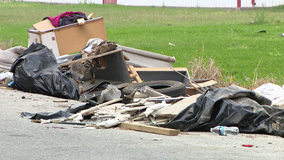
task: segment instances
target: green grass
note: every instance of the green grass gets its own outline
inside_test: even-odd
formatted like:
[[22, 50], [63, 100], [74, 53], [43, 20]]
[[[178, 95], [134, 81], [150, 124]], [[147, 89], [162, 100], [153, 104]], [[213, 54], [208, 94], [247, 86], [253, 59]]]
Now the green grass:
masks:
[[[21, 45], [27, 47], [28, 41], [28, 36], [27, 29], [32, 27], [32, 24], [41, 21], [44, 17], [51, 16], [56, 16], [66, 11], [81, 11], [87, 14], [94, 12], [94, 17], [104, 17], [108, 40], [126, 46], [158, 53], [170, 56], [174, 56], [177, 60], [173, 67], [188, 67], [188, 63], [192, 58], [201, 56], [214, 58], [216, 63], [223, 71], [225, 75], [232, 75], [237, 83], [244, 84], [248, 83], [247, 78], [252, 79], [256, 68], [258, 77], [260, 78], [269, 76], [278, 79], [277, 83], [282, 85], [284, 65], [282, 61], [284, 57], [284, 49], [283, 45], [284, 37], [279, 36], [284, 33], [283, 6], [263, 9], [245, 10], [240, 11], [216, 9], [168, 8], [163, 7], [159, 8], [153, 7], [131, 7], [112, 5], [98, 5], [92, 4], [64, 5], [16, 2], [0, 3], [0, 39], [6, 41], [13, 39], [14, 45]], [[247, 25], [250, 21], [256, 21], [259, 23]], [[266, 33], [257, 33], [261, 30], [266, 30]], [[169, 45], [169, 42], [176, 45], [175, 46]], [[204, 52], [200, 49], [204, 46]]]

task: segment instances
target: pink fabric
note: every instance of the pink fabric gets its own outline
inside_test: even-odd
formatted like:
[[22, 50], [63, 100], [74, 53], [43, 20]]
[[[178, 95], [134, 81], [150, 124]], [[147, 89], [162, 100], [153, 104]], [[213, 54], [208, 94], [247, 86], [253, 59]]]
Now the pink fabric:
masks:
[[66, 11], [68, 12], [65, 12], [55, 17], [49, 17], [49, 18], [52, 23], [54, 27], [58, 27], [59, 26], [60, 18], [65, 17], [67, 17], [77, 13], [83, 13], [84, 15], [84, 13], [79, 11], [75, 12], [71, 11]]

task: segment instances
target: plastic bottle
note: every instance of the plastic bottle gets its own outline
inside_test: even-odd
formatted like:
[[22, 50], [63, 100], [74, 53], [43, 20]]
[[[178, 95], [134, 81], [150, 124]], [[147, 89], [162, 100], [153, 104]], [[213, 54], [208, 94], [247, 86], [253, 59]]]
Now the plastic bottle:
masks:
[[229, 135], [233, 135], [235, 136], [239, 134], [239, 128], [237, 127], [231, 127], [221, 126], [217, 126], [215, 127], [210, 129], [211, 132], [219, 135], [223, 135], [225, 136]]

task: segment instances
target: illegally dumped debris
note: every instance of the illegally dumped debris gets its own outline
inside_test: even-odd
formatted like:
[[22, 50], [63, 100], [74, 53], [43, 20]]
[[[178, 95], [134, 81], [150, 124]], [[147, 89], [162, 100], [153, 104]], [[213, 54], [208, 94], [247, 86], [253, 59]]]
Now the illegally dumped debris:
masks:
[[170, 122], [166, 124], [162, 124], [158, 125], [158, 126], [176, 129], [180, 129], [182, 131], [208, 131], [212, 128], [216, 126], [234, 126], [238, 127], [241, 133], [258, 133], [276, 135], [284, 137], [283, 124], [283, 120], [284, 110], [271, 106], [271, 101], [267, 98], [253, 91], [237, 86], [232, 85], [226, 88], [222, 88], [213, 90], [212, 91], [208, 90], [197, 99], [196, 103], [191, 104], [181, 112]]
[[[115, 127], [122, 124], [123, 128], [127, 129], [131, 129], [143, 131], [168, 135], [177, 135], [179, 132], [179, 130], [160, 128], [162, 127], [148, 126], [150, 124], [155, 124], [162, 123], [166, 122], [164, 116], [162, 119], [158, 119], [156, 115], [167, 108], [170, 107], [172, 102], [176, 102], [177, 98], [172, 99], [168, 96], [162, 94], [158, 94], [163, 96], [157, 97], [149, 97], [158, 93], [152, 89], [148, 87], [143, 89], [149, 91], [147, 92], [141, 93], [141, 90], [137, 90], [134, 96], [135, 103], [120, 103], [122, 99], [114, 99], [104, 103], [99, 104], [95, 104], [87, 103], [84, 105], [75, 105], [70, 107], [64, 111], [59, 111], [55, 113], [32, 113], [24, 112], [20, 115], [23, 117], [33, 119], [32, 122], [49, 123], [74, 124], [80, 124], [85, 125], [89, 127], [102, 128], [106, 128]], [[130, 126], [124, 123], [128, 123], [133, 122]], [[82, 110], [78, 110], [79, 107]], [[170, 120], [168, 118], [167, 122]], [[177, 99], [181, 100], [182, 98]]]
[[13, 64], [11, 68], [11, 72], [15, 74], [13, 78], [14, 84], [12, 87], [22, 91], [36, 93], [53, 96], [61, 98], [65, 98], [70, 99], [79, 100], [80, 92], [77, 84], [73, 79], [68, 77], [64, 71], [57, 65], [56, 59], [53, 53], [45, 46], [41, 44], [37, 43], [38, 44], [33, 44], [18, 57]]
[[[160, 134], [174, 136], [181, 132], [194, 131], [208, 131], [216, 126], [237, 126], [242, 133], [261, 133], [284, 136], [283, 127], [283, 109], [270, 106], [277, 104], [263, 95], [259, 95], [256, 91], [252, 91], [236, 86], [230, 86], [226, 88], [213, 88], [217, 82], [213, 80], [193, 80], [189, 76], [186, 68], [173, 68], [171, 64], [176, 61], [174, 57], [170, 57], [118, 45], [113, 42], [108, 42], [102, 17], [92, 19], [80, 13], [66, 19], [66, 15], [72, 14], [67, 12], [57, 17], [49, 17], [38, 23], [33, 25], [34, 29], [29, 29], [29, 48], [24, 50], [11, 64], [10, 72], [5, 71], [0, 74], [2, 84], [7, 85], [9, 79], [14, 83], [11, 87], [22, 91], [42, 94], [62, 98], [80, 100], [82, 104], [71, 105], [68, 109], [52, 113], [36, 113], [22, 112], [21, 116], [30, 119], [34, 122], [46, 124], [51, 123], [82, 125], [99, 129], [104, 128], [120, 127], [124, 129], [128, 129]], [[64, 17], [63, 25], [60, 26], [61, 21], [57, 21]], [[141, 62], [142, 58], [148, 62]], [[264, 89], [259, 91], [264, 94]]]
[[[91, 83], [93, 84], [95, 81], [95, 72], [99, 69], [105, 69], [107, 65], [107, 60], [105, 56], [101, 57], [100, 57], [92, 59], [88, 59], [82, 62], [74, 63], [71, 66], [72, 70], [81, 78], [79, 79], [83, 79], [86, 74], [90, 72], [91, 72], [92, 78]], [[87, 43], [86, 47], [80, 52], [82, 56], [82, 58], [86, 58], [91, 57], [105, 53], [112, 50], [116, 49], [117, 45], [113, 42], [106, 41], [102, 39], [98, 38], [94, 38], [96, 39], [90, 39]]]

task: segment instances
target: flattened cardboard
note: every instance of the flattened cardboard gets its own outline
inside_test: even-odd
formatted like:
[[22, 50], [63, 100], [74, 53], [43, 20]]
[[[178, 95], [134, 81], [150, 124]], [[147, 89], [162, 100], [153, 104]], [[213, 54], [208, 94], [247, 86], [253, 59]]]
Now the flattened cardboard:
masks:
[[33, 25], [34, 28], [39, 31], [43, 31], [53, 29], [55, 28], [49, 19], [46, 19]]

